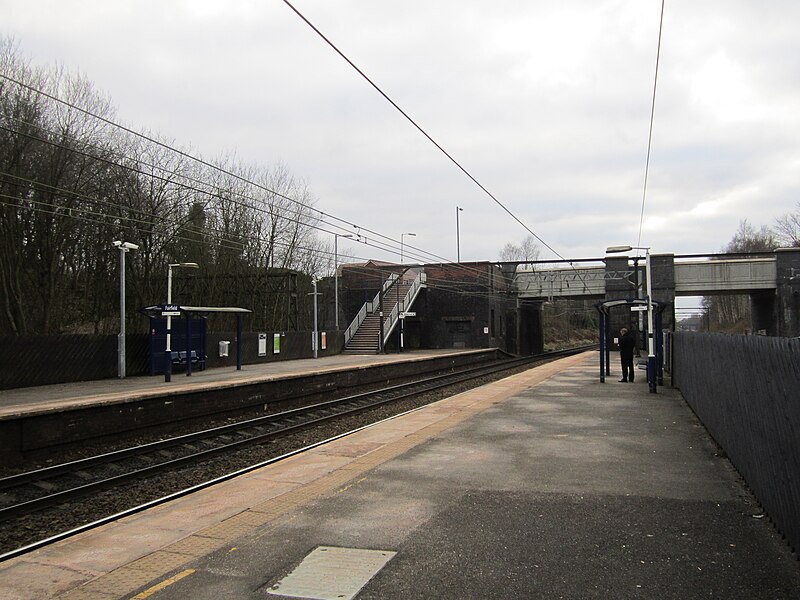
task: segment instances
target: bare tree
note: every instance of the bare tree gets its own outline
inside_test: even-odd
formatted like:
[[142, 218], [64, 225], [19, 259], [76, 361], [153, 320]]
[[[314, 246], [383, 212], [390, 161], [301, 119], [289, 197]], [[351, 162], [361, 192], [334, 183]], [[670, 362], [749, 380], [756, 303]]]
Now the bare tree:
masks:
[[[540, 255], [540, 249], [533, 236], [529, 235], [518, 245], [510, 242], [505, 244], [500, 253], [500, 260], [505, 262], [528, 261], [534, 261], [538, 259]], [[520, 270], [532, 270], [532, 265], [520, 265]]]
[[775, 233], [778, 240], [783, 246], [790, 247], [800, 247], [800, 202], [798, 202], [794, 212], [784, 214], [776, 219], [775, 228]]

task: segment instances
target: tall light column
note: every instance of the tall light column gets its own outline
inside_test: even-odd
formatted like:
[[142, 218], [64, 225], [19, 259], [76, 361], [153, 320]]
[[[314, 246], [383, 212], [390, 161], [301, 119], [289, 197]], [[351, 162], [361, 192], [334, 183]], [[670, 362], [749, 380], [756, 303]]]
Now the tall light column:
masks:
[[649, 389], [651, 393], [656, 393], [656, 364], [654, 350], [655, 338], [652, 299], [652, 290], [651, 263], [649, 247], [644, 250], [646, 250], [646, 275], [647, 297], [648, 335], [648, 379]]
[[111, 242], [113, 246], [119, 249], [120, 253], [120, 332], [118, 336], [118, 378], [125, 378], [126, 374], [126, 344], [125, 340], [126, 330], [125, 315], [126, 311], [125, 298], [125, 254], [131, 250], [138, 250], [139, 246], [134, 243], [118, 241]]
[[648, 349], [647, 378], [650, 393], [656, 393], [656, 374], [655, 370], [656, 364], [654, 349], [655, 342], [653, 329], [654, 325], [652, 297], [652, 282], [650, 252], [650, 247], [616, 246], [606, 248], [606, 253], [614, 253], [627, 252], [635, 249], [640, 250], [645, 250], [646, 254], [646, 273], [647, 311], [648, 333], [647, 335]]
[[408, 232], [404, 232], [406, 233], [401, 233], [401, 264], [403, 264], [404, 260], [404, 236], [410, 236], [415, 237], [417, 233]]
[[317, 281], [315, 277], [313, 280], [313, 336], [312, 344], [313, 348], [313, 357], [318, 359], [318, 354], [319, 336], [317, 315], [318, 317], [317, 300], [318, 295], [317, 288]]
[[339, 278], [338, 273], [338, 237], [349, 238], [353, 238], [352, 234], [341, 235], [339, 234], [334, 234], [335, 238], [335, 311], [335, 327], [338, 333], [339, 327], [339, 323], [338, 288], [339, 288], [338, 281]]
[[[171, 356], [171, 324], [172, 314], [167, 314], [166, 333], [165, 368], [165, 382], [171, 382], [172, 363]], [[168, 278], [167, 301], [167, 305], [172, 305], [172, 270], [174, 267], [183, 268], [199, 268], [199, 264], [192, 262], [185, 262], [183, 263], [174, 263], [168, 264]], [[191, 358], [187, 356], [187, 361]], [[167, 310], [171, 313], [173, 311]]]
[[460, 231], [459, 216], [459, 212], [463, 211], [463, 208], [456, 206], [456, 219], [457, 241], [457, 262], [460, 263]]

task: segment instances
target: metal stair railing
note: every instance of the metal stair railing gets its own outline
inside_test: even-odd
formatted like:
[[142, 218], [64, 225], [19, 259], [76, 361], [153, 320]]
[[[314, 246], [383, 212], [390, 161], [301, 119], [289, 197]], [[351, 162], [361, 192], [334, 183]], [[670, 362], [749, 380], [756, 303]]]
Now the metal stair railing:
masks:
[[417, 274], [410, 288], [402, 300], [396, 303], [386, 320], [384, 326], [384, 344], [388, 341], [391, 334], [399, 321], [399, 317], [401, 313], [405, 312], [406, 307], [410, 308], [418, 295], [421, 289], [425, 287], [425, 283], [427, 279], [426, 273], [420, 270]]
[[371, 301], [365, 303], [348, 327], [344, 335], [344, 346], [346, 347], [350, 340], [354, 335], [368, 314], [372, 314], [379, 305], [381, 294], [386, 292], [393, 283], [399, 276], [392, 272], [383, 284], [381, 289]]

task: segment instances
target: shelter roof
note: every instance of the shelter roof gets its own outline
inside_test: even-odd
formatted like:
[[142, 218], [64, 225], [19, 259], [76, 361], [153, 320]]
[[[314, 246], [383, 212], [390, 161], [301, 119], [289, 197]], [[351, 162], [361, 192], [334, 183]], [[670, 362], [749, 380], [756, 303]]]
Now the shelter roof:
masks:
[[[597, 310], [605, 314], [608, 314], [609, 310], [617, 306], [627, 305], [632, 306], [647, 306], [647, 299], [640, 299], [628, 298], [626, 299], [615, 299], [603, 301], [596, 303], [595, 306]], [[664, 310], [665, 305], [656, 301], [652, 301], [653, 308], [658, 311]]]
[[[174, 305], [174, 310], [183, 312], [204, 313], [251, 313], [251, 310], [239, 307], [216, 307], [200, 306]], [[164, 305], [153, 305], [140, 309], [141, 312], [149, 316], [160, 316], [160, 313], [165, 309]]]

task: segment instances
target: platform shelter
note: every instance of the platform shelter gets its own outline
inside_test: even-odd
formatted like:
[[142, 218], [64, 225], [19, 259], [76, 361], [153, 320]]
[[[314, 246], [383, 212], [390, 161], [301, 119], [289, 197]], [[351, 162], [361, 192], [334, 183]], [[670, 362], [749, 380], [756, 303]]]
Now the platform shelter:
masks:
[[150, 373], [155, 374], [164, 372], [166, 381], [170, 381], [173, 368], [186, 369], [186, 376], [191, 376], [193, 366], [204, 370], [207, 354], [206, 339], [208, 315], [221, 313], [236, 314], [236, 337], [234, 345], [236, 354], [236, 368], [241, 371], [241, 341], [242, 335], [241, 316], [253, 312], [248, 309], [237, 307], [216, 307], [173, 305], [152, 305], [139, 310], [150, 319]]

